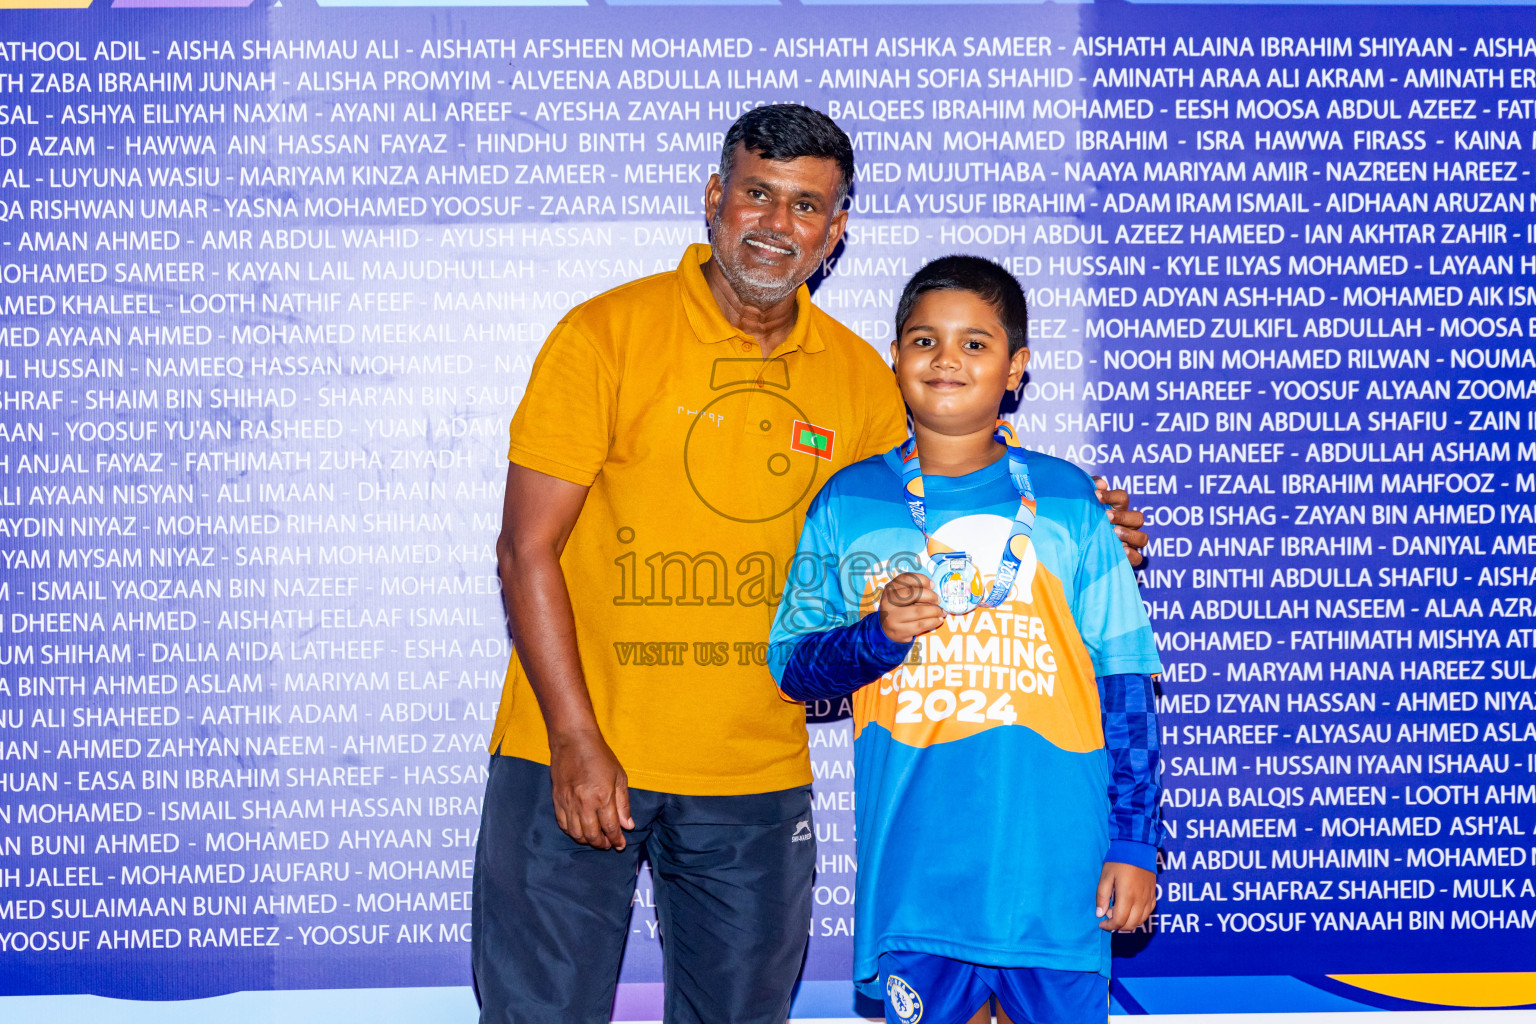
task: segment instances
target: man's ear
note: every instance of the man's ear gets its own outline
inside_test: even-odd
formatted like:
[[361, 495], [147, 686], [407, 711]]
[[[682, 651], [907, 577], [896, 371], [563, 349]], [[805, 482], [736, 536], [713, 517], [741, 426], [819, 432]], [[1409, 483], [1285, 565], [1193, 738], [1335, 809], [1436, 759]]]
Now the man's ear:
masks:
[[1007, 380], [1007, 388], [1011, 391], [1016, 390], [1019, 386], [1030, 361], [1031, 351], [1028, 347], [1022, 347], [1010, 357], [1010, 368]]
[[899, 339], [895, 339], [891, 342], [890, 349], [890, 362], [894, 371], [899, 349]]
[[829, 227], [825, 251], [828, 256], [832, 254], [844, 235], [848, 214], [846, 206], [834, 213]]
[[723, 183], [719, 173], [713, 173], [706, 185], [704, 192], [704, 208], [706, 223], [712, 224], [723, 195]]

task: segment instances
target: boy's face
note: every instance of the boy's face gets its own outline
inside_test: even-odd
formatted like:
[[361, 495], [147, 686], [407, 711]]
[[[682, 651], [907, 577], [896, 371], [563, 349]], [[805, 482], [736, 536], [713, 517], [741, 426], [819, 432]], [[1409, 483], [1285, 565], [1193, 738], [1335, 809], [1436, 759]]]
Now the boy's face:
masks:
[[1005, 393], [1018, 387], [1031, 356], [1026, 347], [1009, 356], [1007, 333], [994, 308], [974, 292], [959, 290], [932, 290], [921, 295], [891, 349], [893, 367], [903, 396], [916, 422], [931, 430], [952, 436], [992, 427]]

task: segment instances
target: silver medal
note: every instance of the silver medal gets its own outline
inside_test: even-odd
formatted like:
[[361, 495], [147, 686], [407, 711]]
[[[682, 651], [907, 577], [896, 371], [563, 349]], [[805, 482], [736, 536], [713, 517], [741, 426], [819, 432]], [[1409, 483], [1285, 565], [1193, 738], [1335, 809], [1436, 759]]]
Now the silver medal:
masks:
[[981, 601], [983, 596], [979, 571], [965, 552], [948, 552], [930, 556], [928, 567], [928, 575], [938, 596], [941, 608], [948, 614], [963, 614], [975, 608]]

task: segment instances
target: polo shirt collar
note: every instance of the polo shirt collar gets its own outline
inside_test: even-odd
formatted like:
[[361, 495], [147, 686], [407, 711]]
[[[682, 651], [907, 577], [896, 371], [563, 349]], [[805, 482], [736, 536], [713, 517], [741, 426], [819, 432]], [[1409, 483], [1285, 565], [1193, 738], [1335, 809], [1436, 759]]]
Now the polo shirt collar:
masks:
[[[677, 273], [680, 281], [683, 305], [692, 329], [700, 342], [711, 344], [747, 337], [726, 319], [717, 304], [701, 269], [711, 256], [711, 246], [696, 242], [688, 247], [679, 264]], [[815, 352], [824, 349], [824, 342], [811, 325], [813, 309], [808, 288], [803, 282], [795, 292], [796, 318], [788, 337], [773, 352], [775, 358], [796, 350]]]

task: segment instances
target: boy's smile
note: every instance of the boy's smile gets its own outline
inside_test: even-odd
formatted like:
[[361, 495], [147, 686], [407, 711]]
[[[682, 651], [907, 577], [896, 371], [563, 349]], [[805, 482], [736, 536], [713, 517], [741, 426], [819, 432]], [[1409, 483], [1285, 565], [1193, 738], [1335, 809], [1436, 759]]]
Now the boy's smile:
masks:
[[924, 293], [914, 305], [891, 349], [893, 366], [903, 396], [918, 426], [949, 436], [992, 430], [1003, 395], [1017, 387], [1031, 356], [1026, 347], [1009, 356], [1007, 333], [993, 306], [974, 292], [963, 290], [934, 290]]

